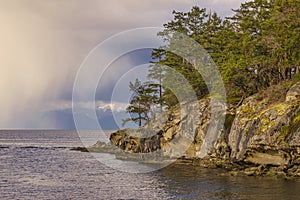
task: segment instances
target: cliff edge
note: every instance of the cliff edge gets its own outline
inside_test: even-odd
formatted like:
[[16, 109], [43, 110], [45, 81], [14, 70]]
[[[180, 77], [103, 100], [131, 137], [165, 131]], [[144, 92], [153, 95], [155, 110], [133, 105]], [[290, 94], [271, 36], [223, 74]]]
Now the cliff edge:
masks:
[[[210, 141], [214, 145], [210, 147], [206, 144], [209, 137], [207, 133], [211, 126], [217, 119], [211, 119], [212, 114], [211, 111], [210, 98], [206, 98], [195, 102], [191, 102], [176, 106], [168, 110], [154, 122], [150, 123], [138, 130], [128, 129], [120, 130], [111, 134], [110, 139], [112, 145], [122, 150], [133, 155], [139, 155], [145, 153], [151, 154], [150, 159], [164, 159], [168, 158], [172, 159], [177, 158], [192, 160], [203, 166], [223, 167], [229, 170], [234, 174], [242, 173], [247, 175], [270, 176], [296, 176], [300, 177], [300, 82], [299, 82], [281, 93], [281, 98], [275, 101], [272, 92], [268, 95], [261, 93], [250, 97], [244, 100], [241, 106], [236, 108], [227, 105], [225, 113], [218, 113], [225, 118], [224, 127], [214, 127], [214, 131], [219, 131], [218, 137]], [[95, 144], [90, 150], [96, 149], [101, 144]], [[184, 112], [182, 112], [182, 107], [185, 107]]]

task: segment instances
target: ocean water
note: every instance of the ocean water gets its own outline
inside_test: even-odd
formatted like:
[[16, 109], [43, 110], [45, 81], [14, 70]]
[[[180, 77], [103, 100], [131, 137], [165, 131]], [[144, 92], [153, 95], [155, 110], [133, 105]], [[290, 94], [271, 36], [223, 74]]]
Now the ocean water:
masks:
[[[114, 199], [300, 199], [300, 179], [289, 180], [272, 178], [243, 177], [221, 176], [224, 171], [212, 169], [202, 169], [189, 164], [178, 164], [169, 166], [160, 170], [148, 173], [136, 174], [121, 172], [104, 165], [96, 159], [89, 153], [70, 151], [71, 147], [83, 146], [76, 131], [14, 131], [0, 131], [0, 199]], [[86, 131], [85, 137], [86, 141], [94, 142], [100, 135], [96, 132], [92, 132]]]

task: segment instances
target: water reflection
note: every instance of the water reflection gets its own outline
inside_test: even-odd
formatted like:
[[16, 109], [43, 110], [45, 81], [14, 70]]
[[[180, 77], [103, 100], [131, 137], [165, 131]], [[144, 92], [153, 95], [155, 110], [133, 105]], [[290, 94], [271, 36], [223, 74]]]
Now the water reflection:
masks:
[[195, 199], [199, 198], [208, 199], [279, 199], [299, 199], [300, 191], [299, 189], [300, 185], [300, 179], [289, 180], [272, 178], [248, 177], [238, 177], [227, 175], [224, 170], [218, 169], [208, 169], [200, 168], [191, 164], [174, 164], [176, 165], [171, 165], [157, 172], [160, 181], [168, 180], [167, 189], [170, 193], [176, 194], [176, 197], [183, 199], [187, 199], [191, 198]]
[[[95, 199], [299, 199], [300, 195], [300, 180], [290, 180], [267, 178], [243, 177], [221, 176], [223, 170], [206, 169], [202, 169], [191, 164], [179, 164], [171, 165], [158, 171], [148, 173], [134, 174], [117, 171], [102, 164], [89, 153], [70, 151], [68, 147], [73, 147], [80, 143], [77, 133], [69, 131], [56, 133], [52, 132], [25, 132], [27, 133], [14, 132], [4, 133], [0, 131], [0, 146], [5, 146], [8, 148], [0, 148], [0, 199]], [[43, 140], [43, 144], [39, 143]]]

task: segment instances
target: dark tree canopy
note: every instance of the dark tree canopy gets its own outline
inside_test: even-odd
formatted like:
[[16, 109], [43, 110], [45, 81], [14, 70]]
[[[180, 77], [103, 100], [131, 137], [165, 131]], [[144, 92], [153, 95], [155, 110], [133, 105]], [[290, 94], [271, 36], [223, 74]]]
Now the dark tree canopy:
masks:
[[[236, 104], [245, 98], [258, 92], [274, 85], [281, 84], [292, 79], [300, 79], [300, 52], [299, 48], [300, 40], [300, 0], [253, 0], [241, 4], [240, 8], [234, 10], [234, 15], [223, 20], [216, 14], [206, 10], [195, 5], [189, 12], [173, 11], [173, 19], [164, 24], [164, 30], [158, 33], [158, 36], [163, 38], [167, 45], [153, 50], [151, 65], [148, 76], [153, 82], [146, 96], [138, 91], [136, 98], [133, 99], [127, 111], [137, 113], [138, 117], [132, 120], [148, 120], [147, 112], [149, 111], [149, 105], [144, 101], [150, 101], [155, 104], [159, 105], [161, 109], [169, 107], [178, 103], [177, 99], [173, 92], [168, 89], [163, 87], [162, 82], [166, 82], [181, 90], [185, 90], [184, 86], [180, 85], [176, 86], [176, 80], [173, 80], [169, 73], [170, 69], [174, 70], [183, 75], [192, 87], [199, 100], [208, 94], [208, 87], [204, 81], [202, 76], [193, 67], [194, 62], [188, 61], [177, 55], [167, 50], [168, 46], [172, 45], [172, 39], [177, 31], [190, 37], [199, 43], [208, 52], [210, 56], [207, 60], [213, 60], [222, 75], [223, 81], [225, 85], [227, 97], [229, 103]], [[192, 50], [188, 43], [180, 48], [188, 52]], [[131, 83], [130, 89], [138, 87]], [[136, 82], [140, 87], [141, 83]]]

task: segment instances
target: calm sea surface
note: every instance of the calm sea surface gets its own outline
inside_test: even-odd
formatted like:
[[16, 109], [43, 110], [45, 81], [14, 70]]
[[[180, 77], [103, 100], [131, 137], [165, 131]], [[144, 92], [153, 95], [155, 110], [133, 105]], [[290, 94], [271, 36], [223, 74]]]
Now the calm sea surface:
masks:
[[[0, 131], [0, 199], [114, 199], [300, 199], [300, 180], [289, 180], [269, 178], [242, 177], [220, 176], [222, 171], [210, 169], [200, 169], [189, 164], [181, 164], [173, 165], [155, 172], [140, 174], [133, 174], [118, 171], [104, 165], [94, 158], [91, 154], [73, 151], [68, 150], [72, 147], [83, 146], [76, 131]], [[97, 132], [86, 132], [85, 137], [93, 143], [98, 137]]]

